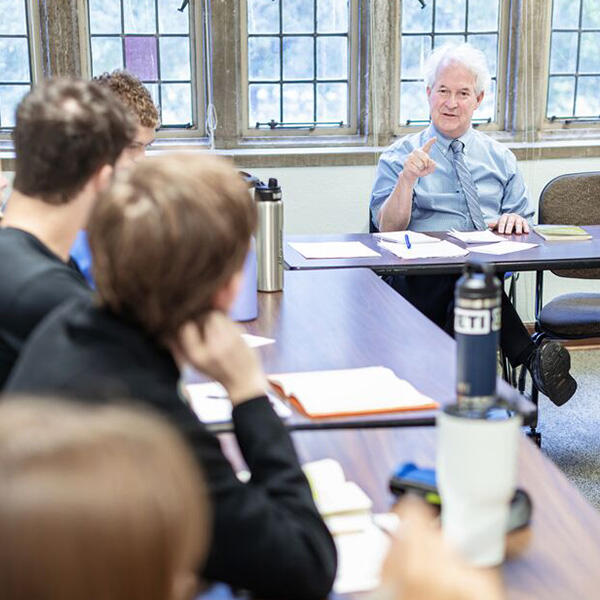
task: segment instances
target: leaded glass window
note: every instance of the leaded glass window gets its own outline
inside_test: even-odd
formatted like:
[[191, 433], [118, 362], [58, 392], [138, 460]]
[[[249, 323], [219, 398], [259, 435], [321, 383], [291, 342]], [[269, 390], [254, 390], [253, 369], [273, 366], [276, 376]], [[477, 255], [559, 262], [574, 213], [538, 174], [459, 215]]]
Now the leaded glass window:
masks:
[[553, 9], [547, 108], [547, 117], [551, 120], [562, 119], [567, 120], [600, 120], [600, 103], [598, 91], [600, 87], [600, 2], [596, 0], [554, 0]]
[[31, 89], [32, 79], [32, 72], [28, 33], [28, 12], [25, 0], [0, 0], [0, 129], [11, 128], [15, 126], [15, 110], [22, 97]]
[[351, 0], [247, 0], [247, 111], [249, 128], [264, 129], [348, 127], [350, 122], [351, 67]]
[[427, 123], [429, 119], [429, 109], [422, 74], [423, 65], [428, 54], [435, 48], [447, 43], [469, 43], [482, 51], [486, 57], [492, 78], [491, 88], [487, 90], [482, 104], [473, 117], [474, 122], [487, 122], [495, 120], [497, 96], [500, 14], [500, 0], [428, 0], [424, 2], [417, 0], [403, 0], [402, 7], [401, 72], [400, 89], [400, 122], [402, 126]]
[[190, 29], [189, 4], [178, 0], [88, 0], [91, 64], [92, 75], [96, 76], [117, 69], [125, 69], [139, 77], [149, 90], [155, 103], [159, 108], [162, 127], [192, 127], [194, 123], [192, 69], [193, 62]]

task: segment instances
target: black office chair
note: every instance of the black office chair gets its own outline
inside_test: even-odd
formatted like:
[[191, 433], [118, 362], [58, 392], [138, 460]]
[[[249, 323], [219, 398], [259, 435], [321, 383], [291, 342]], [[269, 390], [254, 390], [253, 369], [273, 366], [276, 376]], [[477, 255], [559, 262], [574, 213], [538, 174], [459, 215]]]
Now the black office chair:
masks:
[[[535, 315], [536, 314], [534, 341], [538, 346], [545, 340], [569, 340], [600, 337], [600, 293], [569, 293], [558, 296], [544, 306], [543, 299], [543, 271], [537, 271], [536, 279]], [[600, 171], [562, 175], [553, 179], [545, 186], [540, 195], [538, 220], [540, 224], [600, 225]], [[585, 279], [600, 279], [600, 269], [572, 269], [551, 271], [557, 276], [561, 277]], [[542, 436], [536, 431], [537, 415], [531, 431], [532, 436], [540, 445]], [[537, 406], [538, 398], [538, 391], [532, 384], [532, 400]], [[519, 387], [524, 389], [524, 382], [522, 378]], [[586, 242], [572, 241], [573, 244]]]

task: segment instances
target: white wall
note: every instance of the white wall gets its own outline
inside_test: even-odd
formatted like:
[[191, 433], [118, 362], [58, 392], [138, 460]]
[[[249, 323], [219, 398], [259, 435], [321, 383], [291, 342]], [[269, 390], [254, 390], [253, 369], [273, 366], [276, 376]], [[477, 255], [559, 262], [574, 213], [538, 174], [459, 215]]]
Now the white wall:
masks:
[[[265, 180], [269, 177], [277, 177], [281, 184], [284, 201], [285, 233], [290, 234], [303, 234], [363, 232], [368, 230], [368, 204], [376, 165], [352, 167], [321, 167], [250, 169], [252, 173]], [[554, 177], [564, 173], [600, 170], [600, 158], [584, 159], [557, 159], [530, 161], [521, 161], [520, 166], [535, 205], [543, 186]], [[557, 295], [571, 291], [600, 291], [600, 281], [566, 280], [546, 274], [544, 299], [548, 300]], [[524, 321], [533, 322], [534, 316], [535, 274], [521, 272], [517, 292], [517, 307]]]

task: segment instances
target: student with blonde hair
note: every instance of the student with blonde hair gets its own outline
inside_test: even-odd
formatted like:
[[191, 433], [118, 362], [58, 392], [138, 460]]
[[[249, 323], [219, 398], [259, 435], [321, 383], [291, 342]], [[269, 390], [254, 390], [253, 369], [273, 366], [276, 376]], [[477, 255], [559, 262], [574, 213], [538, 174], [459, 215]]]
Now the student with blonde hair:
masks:
[[163, 421], [153, 416], [117, 406], [88, 406], [60, 401], [19, 398], [0, 402], [0, 587], [2, 600], [191, 600], [197, 593], [196, 573], [206, 554], [210, 538], [210, 519], [205, 488], [193, 458], [182, 439]]

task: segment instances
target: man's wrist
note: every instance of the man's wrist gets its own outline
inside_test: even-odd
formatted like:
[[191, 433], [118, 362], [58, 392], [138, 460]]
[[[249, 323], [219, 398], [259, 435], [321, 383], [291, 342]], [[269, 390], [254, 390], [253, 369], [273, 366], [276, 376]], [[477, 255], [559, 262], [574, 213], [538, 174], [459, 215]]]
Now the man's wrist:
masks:
[[268, 388], [268, 382], [264, 376], [255, 376], [255, 377], [231, 384], [226, 387], [230, 399], [233, 405], [235, 406], [251, 399], [265, 395]]

